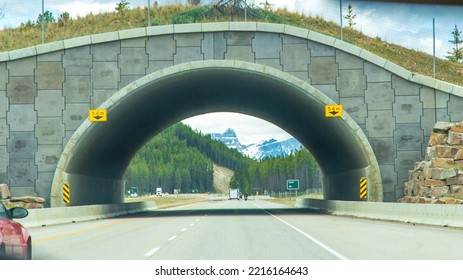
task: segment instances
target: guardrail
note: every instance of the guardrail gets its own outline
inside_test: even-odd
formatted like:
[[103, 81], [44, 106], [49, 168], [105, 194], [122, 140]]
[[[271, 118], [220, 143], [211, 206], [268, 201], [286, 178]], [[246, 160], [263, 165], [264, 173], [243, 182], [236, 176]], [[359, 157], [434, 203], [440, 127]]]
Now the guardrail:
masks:
[[69, 223], [93, 220], [121, 216], [149, 211], [157, 209], [155, 202], [136, 202], [132, 203], [114, 204], [64, 207], [47, 208], [37, 209], [29, 209], [29, 215], [25, 218], [18, 220], [25, 228], [48, 226], [52, 225]]
[[296, 207], [303, 208], [308, 208], [324, 210], [333, 215], [348, 216], [381, 220], [394, 221], [409, 223], [443, 226], [458, 227], [463, 227], [463, 205], [429, 204], [396, 203], [366, 202], [340, 201], [300, 198], [296, 200]]

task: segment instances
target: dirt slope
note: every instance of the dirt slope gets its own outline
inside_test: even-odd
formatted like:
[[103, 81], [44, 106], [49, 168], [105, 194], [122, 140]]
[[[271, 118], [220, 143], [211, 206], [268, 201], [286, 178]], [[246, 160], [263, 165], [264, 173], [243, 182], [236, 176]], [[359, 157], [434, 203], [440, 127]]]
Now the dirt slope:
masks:
[[229, 187], [230, 181], [234, 173], [234, 171], [229, 169], [225, 167], [214, 164], [213, 166], [214, 170], [214, 175], [213, 173], [214, 179], [214, 186], [218, 193], [228, 194]]

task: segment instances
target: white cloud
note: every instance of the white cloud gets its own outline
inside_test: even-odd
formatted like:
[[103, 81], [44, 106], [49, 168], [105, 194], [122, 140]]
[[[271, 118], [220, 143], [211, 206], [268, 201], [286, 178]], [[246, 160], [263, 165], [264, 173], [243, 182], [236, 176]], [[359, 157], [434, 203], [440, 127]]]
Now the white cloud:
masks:
[[85, 16], [91, 13], [95, 14], [107, 12], [111, 12], [115, 11], [116, 4], [114, 3], [87, 2], [60, 2], [49, 5], [49, 9], [58, 11], [60, 14], [64, 12], [68, 12], [72, 18], [81, 17]]
[[339, 21], [339, 4], [333, 1], [319, 0], [313, 0], [309, 1], [305, 0], [295, 0], [294, 7], [295, 5], [294, 12], [300, 13], [304, 14], [308, 16], [320, 16], [324, 18], [329, 21]]
[[223, 133], [226, 129], [231, 128], [236, 132], [238, 138], [242, 144], [249, 144], [258, 142], [272, 138], [279, 140], [285, 140], [293, 136], [290, 135], [280, 128], [264, 120], [247, 115], [236, 113], [228, 113], [222, 112], [218, 113], [213, 113], [200, 115], [181, 121], [194, 129], [198, 130], [205, 134], [214, 133]]
[[[293, 11], [295, 8], [295, 1], [290, 1], [272, 0], [266, 0], [271, 4], [272, 4], [274, 8], [285, 8], [290, 11]], [[263, 1], [259, 1], [258, 5], [259, 4], [262, 2], [264, 2], [264, 0]]]

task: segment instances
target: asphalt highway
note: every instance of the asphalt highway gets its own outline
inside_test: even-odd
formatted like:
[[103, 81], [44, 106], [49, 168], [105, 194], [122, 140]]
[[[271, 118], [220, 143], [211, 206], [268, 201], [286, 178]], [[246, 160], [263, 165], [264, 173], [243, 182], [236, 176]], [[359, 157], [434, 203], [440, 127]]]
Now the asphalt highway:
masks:
[[65, 260], [144, 260], [148, 259], [171, 260], [337, 260], [342, 259], [377, 260], [397, 260], [412, 259], [423, 260], [452, 259], [459, 260], [463, 259], [463, 230], [459, 229], [340, 217], [319, 213], [305, 209], [288, 208], [287, 206], [266, 201], [253, 199], [247, 201], [227, 200], [211, 201], [124, 217], [29, 229], [33, 239], [33, 259]]

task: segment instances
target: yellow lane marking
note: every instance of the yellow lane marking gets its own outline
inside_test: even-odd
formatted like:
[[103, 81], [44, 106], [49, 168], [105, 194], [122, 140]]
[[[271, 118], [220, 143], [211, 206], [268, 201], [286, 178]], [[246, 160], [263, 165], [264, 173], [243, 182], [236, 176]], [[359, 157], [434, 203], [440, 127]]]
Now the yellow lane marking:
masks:
[[78, 231], [72, 232], [67, 233], [42, 239], [36, 240], [32, 242], [33, 245], [46, 242], [55, 240], [63, 238], [80, 234], [87, 233], [93, 231], [98, 230], [109, 227], [115, 225], [127, 222], [133, 219], [128, 219], [126, 220], [118, 221], [103, 225], [90, 228]]

